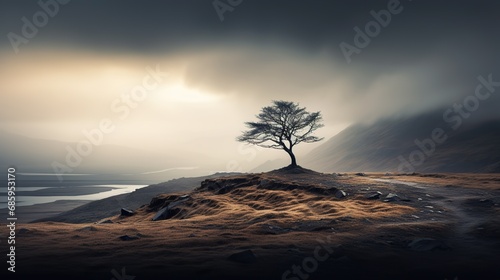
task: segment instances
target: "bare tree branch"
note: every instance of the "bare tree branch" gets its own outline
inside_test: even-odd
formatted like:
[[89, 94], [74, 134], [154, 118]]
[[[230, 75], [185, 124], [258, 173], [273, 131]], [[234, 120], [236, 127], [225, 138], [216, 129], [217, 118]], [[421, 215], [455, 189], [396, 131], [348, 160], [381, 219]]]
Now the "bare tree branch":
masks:
[[317, 129], [323, 127], [321, 123], [322, 119], [320, 112], [316, 112], [310, 113], [293, 102], [283, 101], [273, 101], [273, 105], [262, 108], [261, 112], [257, 116], [258, 122], [247, 122], [245, 123], [249, 130], [243, 132], [243, 134], [237, 138], [238, 141], [245, 142], [267, 148], [282, 149], [286, 151], [290, 156], [292, 161], [292, 165], [296, 165], [295, 155], [293, 153], [293, 147], [300, 143], [313, 143], [323, 140], [311, 134]]

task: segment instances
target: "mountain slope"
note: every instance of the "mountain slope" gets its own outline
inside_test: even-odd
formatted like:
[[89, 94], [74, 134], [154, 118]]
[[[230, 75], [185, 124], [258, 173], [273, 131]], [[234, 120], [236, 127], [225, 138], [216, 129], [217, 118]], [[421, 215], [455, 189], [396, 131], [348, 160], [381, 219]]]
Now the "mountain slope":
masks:
[[[500, 172], [500, 121], [496, 120], [480, 122], [465, 122], [455, 130], [447, 123], [443, 121], [441, 114], [437, 113], [427, 114], [402, 120], [383, 120], [371, 125], [353, 125], [344, 130], [311, 152], [301, 160], [301, 165], [306, 167], [325, 172], [450, 172]], [[439, 139], [447, 138], [441, 143], [434, 142], [435, 148], [429, 142], [432, 138], [432, 132], [439, 128], [444, 134]], [[427, 144], [422, 149], [417, 146], [416, 141]]]

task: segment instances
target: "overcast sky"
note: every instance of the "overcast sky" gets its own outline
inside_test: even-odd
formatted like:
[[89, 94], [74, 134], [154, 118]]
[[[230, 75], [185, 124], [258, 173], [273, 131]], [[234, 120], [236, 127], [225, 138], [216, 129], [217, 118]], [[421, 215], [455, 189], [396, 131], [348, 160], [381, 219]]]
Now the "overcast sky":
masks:
[[[253, 163], [235, 140], [244, 128], [243, 122], [253, 120], [260, 108], [277, 99], [296, 101], [311, 111], [322, 111], [325, 125], [317, 134], [329, 138], [351, 123], [376, 121], [381, 118], [406, 116], [448, 107], [473, 93], [478, 83], [477, 77], [492, 74], [494, 80], [500, 80], [500, 5], [495, 1], [356, 1], [245, 0], [223, 13], [215, 8], [212, 0], [140, 1], [121, 0], [107, 1], [72, 1], [61, 5], [44, 24], [43, 8], [35, 1], [9, 0], [0, 3], [0, 105], [0, 130], [32, 137], [76, 142], [83, 138], [82, 131], [98, 128], [102, 119], [110, 119], [117, 128], [104, 136], [104, 143], [140, 148], [180, 156], [186, 151], [203, 154], [225, 163], [234, 159], [244, 162], [248, 168], [268, 159], [287, 154], [278, 152], [259, 152]], [[356, 26], [362, 30], [375, 18], [371, 13], [389, 9], [393, 11], [390, 18], [367, 43], [346, 59], [340, 46], [343, 42], [355, 47]], [[148, 79], [150, 87], [140, 101], [127, 101], [135, 87], [143, 85], [143, 79]], [[491, 98], [481, 114], [496, 117], [500, 98]], [[297, 153], [303, 154], [319, 144], [302, 144]], [[23, 16], [30, 23], [39, 25], [36, 32], [24, 26]], [[152, 71], [161, 72], [149, 80]], [[240, 2], [221, 0], [220, 4]]]

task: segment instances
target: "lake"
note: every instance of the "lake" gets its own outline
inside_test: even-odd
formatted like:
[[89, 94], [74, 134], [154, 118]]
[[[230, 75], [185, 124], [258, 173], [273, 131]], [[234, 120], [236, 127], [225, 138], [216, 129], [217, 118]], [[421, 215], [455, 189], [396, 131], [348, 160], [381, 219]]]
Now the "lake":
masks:
[[[16, 182], [16, 206], [27, 206], [45, 203], [49, 203], [61, 200], [86, 200], [91, 201], [98, 200], [113, 196], [132, 192], [135, 190], [148, 186], [152, 182], [132, 180], [119, 180], [106, 178], [90, 177], [89, 176], [76, 178], [74, 177], [66, 179], [62, 182], [52, 177], [44, 176], [36, 176], [18, 175]], [[7, 209], [7, 187], [0, 188], [0, 209]]]

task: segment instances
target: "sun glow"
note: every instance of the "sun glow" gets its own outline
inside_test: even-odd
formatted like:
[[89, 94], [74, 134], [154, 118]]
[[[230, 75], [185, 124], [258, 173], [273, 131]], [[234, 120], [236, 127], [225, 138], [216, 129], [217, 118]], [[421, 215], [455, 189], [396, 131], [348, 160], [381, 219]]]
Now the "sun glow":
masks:
[[197, 89], [190, 88], [181, 82], [177, 82], [165, 87], [160, 90], [160, 94], [164, 97], [170, 101], [182, 102], [191, 103], [199, 103], [212, 102], [218, 99], [218, 97], [212, 94], [207, 93]]

